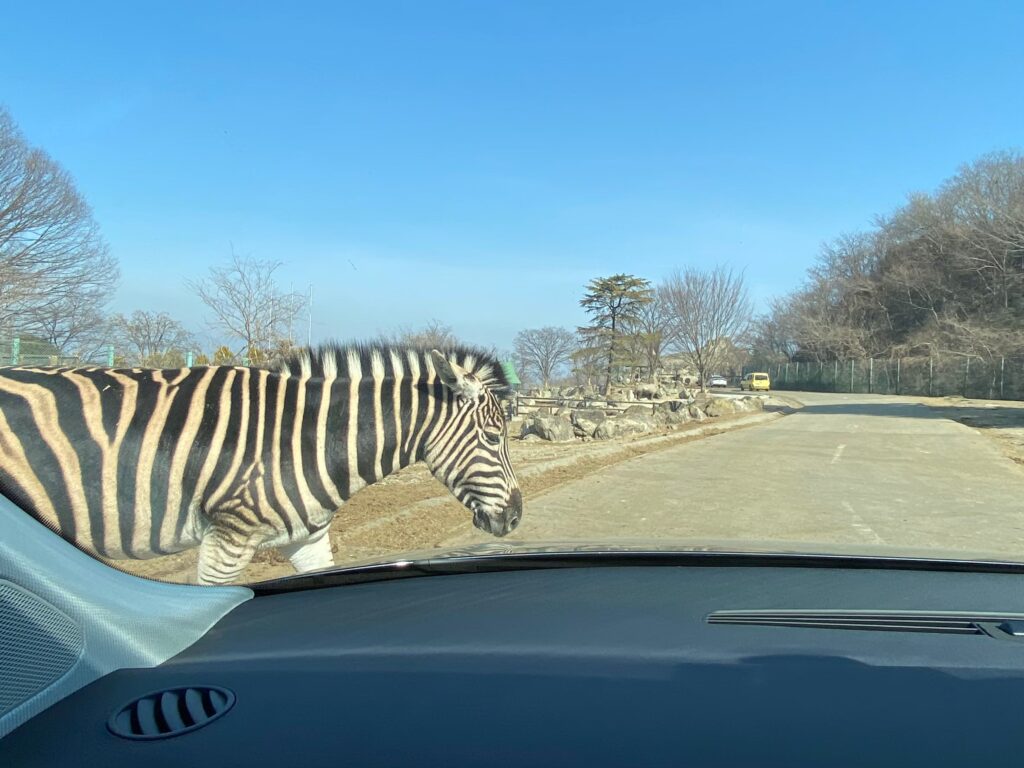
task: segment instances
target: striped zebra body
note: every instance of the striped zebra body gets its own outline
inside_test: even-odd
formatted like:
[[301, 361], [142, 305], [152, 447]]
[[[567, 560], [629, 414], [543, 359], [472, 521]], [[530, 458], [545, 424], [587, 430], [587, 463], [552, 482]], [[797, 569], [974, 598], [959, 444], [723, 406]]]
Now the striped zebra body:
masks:
[[336, 510], [358, 490], [420, 459], [473, 511], [475, 524], [500, 536], [521, 514], [521, 499], [504, 440], [493, 445], [493, 434], [505, 429], [494, 391], [506, 384], [495, 360], [465, 349], [442, 354], [425, 350], [352, 346], [324, 348], [295, 355], [278, 371], [226, 366], [170, 370], [84, 368], [72, 369], [15, 368], [0, 370], [0, 490], [28, 512], [83, 549], [106, 558], [149, 558], [200, 546], [198, 579], [202, 584], [234, 581], [258, 548], [280, 547], [300, 571], [333, 564], [327, 529]]

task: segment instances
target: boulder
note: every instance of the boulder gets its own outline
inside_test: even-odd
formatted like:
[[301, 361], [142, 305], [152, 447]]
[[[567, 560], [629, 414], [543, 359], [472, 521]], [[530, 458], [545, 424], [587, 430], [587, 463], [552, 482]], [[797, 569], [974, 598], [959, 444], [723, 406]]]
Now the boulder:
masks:
[[525, 439], [528, 434], [535, 434], [548, 441], [566, 441], [574, 439], [575, 435], [572, 424], [569, 419], [561, 416], [535, 415], [524, 422], [522, 435]]
[[582, 409], [580, 410], [574, 410], [571, 415], [571, 422], [578, 436], [582, 436], [593, 437], [600, 424], [608, 419], [604, 411], [595, 409]]
[[631, 408], [626, 411], [619, 419], [626, 419], [637, 424], [642, 427], [642, 431], [648, 432], [653, 430], [658, 426], [658, 422], [655, 418], [651, 409], [649, 408], [638, 407], [636, 411]]
[[747, 409], [738, 401], [732, 398], [712, 398], [704, 409], [707, 416], [714, 417], [720, 417], [734, 414]]
[[622, 414], [622, 416], [645, 419], [652, 417], [652, 408], [646, 406], [634, 405], [626, 408]]
[[704, 420], [707, 418], [705, 413], [695, 404], [690, 404], [688, 407], [689, 414], [692, 419], [699, 422]]
[[740, 399], [746, 404], [748, 410], [755, 411], [763, 410], [765, 402], [764, 398], [755, 396], [746, 396]]
[[595, 439], [609, 439], [638, 434], [649, 431], [651, 425], [636, 419], [623, 416], [612, 419], [607, 419], [599, 425], [594, 434]]
[[667, 400], [658, 404], [655, 409], [655, 419], [660, 423], [671, 425], [675, 425], [687, 422], [691, 419], [688, 402], [682, 400]]

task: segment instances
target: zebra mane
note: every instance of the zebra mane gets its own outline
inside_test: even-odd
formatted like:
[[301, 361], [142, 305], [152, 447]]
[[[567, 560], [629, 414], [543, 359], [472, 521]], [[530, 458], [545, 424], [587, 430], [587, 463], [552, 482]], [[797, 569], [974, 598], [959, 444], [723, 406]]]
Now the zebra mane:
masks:
[[[279, 371], [300, 378], [328, 378], [349, 379], [349, 360], [354, 355], [358, 357], [363, 377], [383, 363], [384, 379], [394, 376], [392, 356], [397, 357], [407, 375], [410, 368], [410, 356], [417, 360], [421, 379], [432, 364], [428, 362], [431, 347], [403, 345], [386, 343], [355, 343], [349, 344], [327, 343], [315, 347], [296, 350], [281, 360], [278, 366]], [[438, 350], [448, 359], [470, 372], [490, 389], [498, 392], [510, 390], [511, 386], [504, 368], [494, 355], [481, 349], [462, 345], [442, 347]]]

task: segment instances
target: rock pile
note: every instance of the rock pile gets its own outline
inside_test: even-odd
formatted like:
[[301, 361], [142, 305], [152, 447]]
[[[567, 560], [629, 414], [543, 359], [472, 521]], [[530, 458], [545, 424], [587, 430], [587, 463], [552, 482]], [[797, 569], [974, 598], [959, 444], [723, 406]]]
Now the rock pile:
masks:
[[711, 397], [702, 406], [693, 400], [684, 398], [665, 400], [649, 405], [633, 405], [614, 415], [609, 415], [609, 411], [598, 408], [560, 408], [554, 415], [536, 414], [525, 417], [520, 437], [553, 441], [587, 440], [591, 439], [602, 440], [647, 433], [660, 429], [672, 429], [685, 423], [754, 411], [763, 409], [764, 401], [761, 397], [747, 396], [743, 397]]

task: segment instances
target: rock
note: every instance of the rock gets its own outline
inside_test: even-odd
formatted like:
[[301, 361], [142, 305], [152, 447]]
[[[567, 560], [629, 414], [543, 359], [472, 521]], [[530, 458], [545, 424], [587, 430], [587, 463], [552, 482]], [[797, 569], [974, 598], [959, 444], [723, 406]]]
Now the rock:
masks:
[[575, 429], [577, 435], [590, 437], [594, 435], [599, 425], [608, 419], [605, 412], [597, 409], [582, 409], [573, 411], [571, 415], [571, 422]]
[[740, 399], [747, 404], [749, 410], [756, 411], [764, 409], [765, 401], [763, 397], [750, 396], [746, 396]]
[[669, 425], [675, 425], [685, 423], [691, 419], [688, 403], [683, 400], [667, 400], [658, 404], [655, 409], [655, 418], [657, 422]]
[[705, 413], [695, 404], [692, 404], [688, 406], [688, 410], [690, 417], [694, 420], [699, 422], [704, 420], [707, 418]]
[[612, 419], [608, 419], [600, 424], [593, 435], [597, 439], [609, 439], [643, 433], [650, 430], [650, 424], [642, 422], [638, 420], [626, 417], [620, 417]]
[[731, 398], [712, 398], [704, 409], [707, 416], [714, 417], [720, 417], [734, 414], [740, 411], [746, 410], [744, 406], [739, 404], [738, 401]]
[[626, 408], [621, 416], [631, 417], [648, 418], [652, 416], [652, 409], [646, 406], [634, 405]]
[[538, 434], [532, 433], [527, 433], [529, 434], [522, 435], [520, 439], [525, 442], [537, 442], [543, 440]]
[[652, 431], [656, 427], [658, 423], [654, 416], [651, 408], [646, 408], [642, 406], [635, 406], [626, 410], [619, 418], [634, 422], [642, 427], [643, 431]]
[[529, 434], [535, 434], [548, 441], [567, 441], [575, 438], [573, 426], [569, 419], [561, 416], [535, 415], [523, 423], [523, 437]]

